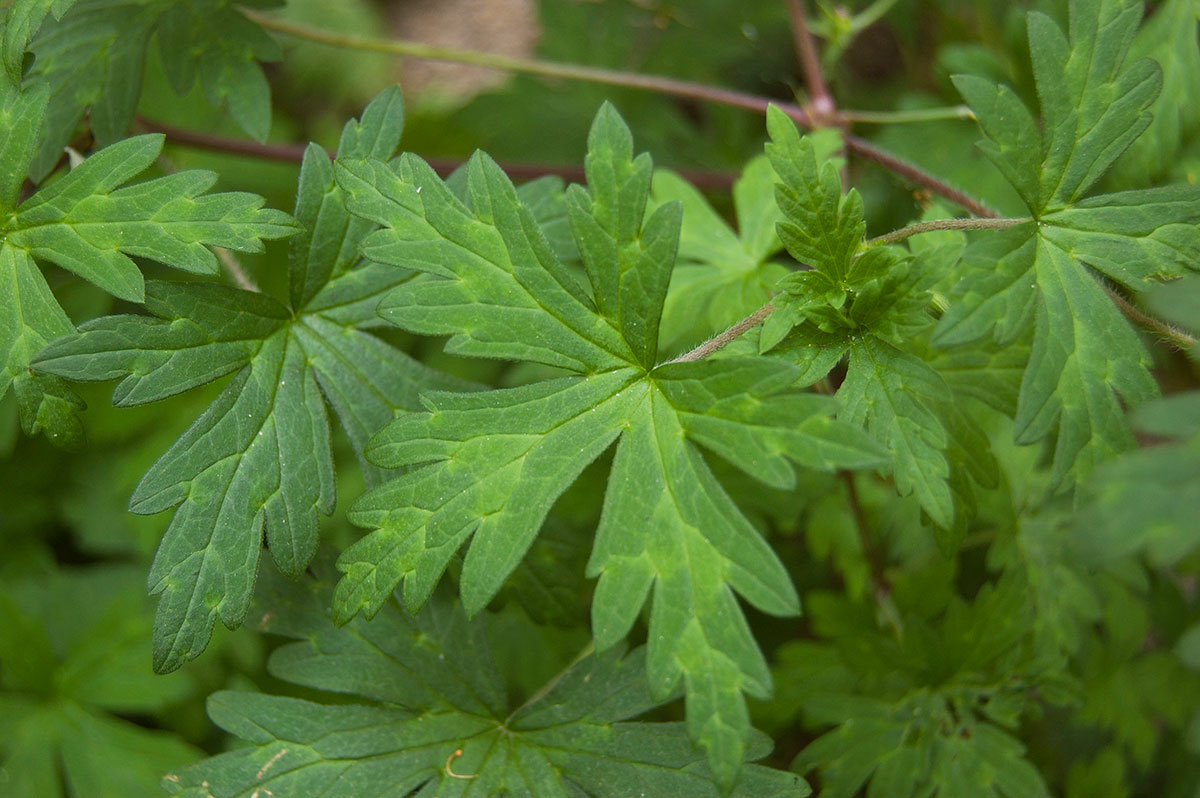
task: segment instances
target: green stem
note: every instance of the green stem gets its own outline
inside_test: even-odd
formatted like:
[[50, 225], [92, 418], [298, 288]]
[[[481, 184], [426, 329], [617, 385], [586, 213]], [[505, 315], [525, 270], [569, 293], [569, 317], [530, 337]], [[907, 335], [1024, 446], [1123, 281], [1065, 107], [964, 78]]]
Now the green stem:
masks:
[[891, 111], [866, 111], [846, 110], [840, 111], [840, 116], [844, 121], [853, 123], [880, 124], [912, 123], [947, 120], [976, 120], [974, 112], [966, 105], [957, 106]]
[[761, 308], [721, 333], [709, 339], [692, 350], [661, 365], [694, 361], [699, 360], [721, 349], [746, 332], [764, 321], [776, 308], [769, 302]]
[[512, 57], [472, 50], [435, 46], [413, 41], [334, 33], [243, 8], [242, 13], [262, 27], [295, 37], [327, 45], [400, 56], [486, 67], [509, 72], [635, 88], [742, 108], [765, 114], [770, 105], [776, 105], [799, 123], [807, 127], [811, 125], [804, 111], [797, 105], [741, 92], [663, 76], [650, 75], [543, 60]]
[[891, 244], [921, 233], [950, 230], [1004, 229], [1033, 221], [1030, 217], [1017, 217], [1015, 218], [963, 218], [932, 220], [916, 223], [875, 238], [869, 239], [866, 243], [867, 247]]
[[[488, 67], [507, 71], [641, 89], [741, 108], [764, 114], [771, 105], [776, 105], [803, 127], [813, 128], [812, 121], [800, 106], [754, 95], [666, 77], [580, 66], [566, 63], [509, 57], [463, 49], [436, 47], [406, 40], [394, 40], [328, 32], [243, 8], [242, 13], [263, 27], [295, 37], [331, 46]], [[848, 150], [874, 161], [979, 216], [996, 216], [990, 209], [930, 174], [858, 137], [846, 135], [845, 143]]]

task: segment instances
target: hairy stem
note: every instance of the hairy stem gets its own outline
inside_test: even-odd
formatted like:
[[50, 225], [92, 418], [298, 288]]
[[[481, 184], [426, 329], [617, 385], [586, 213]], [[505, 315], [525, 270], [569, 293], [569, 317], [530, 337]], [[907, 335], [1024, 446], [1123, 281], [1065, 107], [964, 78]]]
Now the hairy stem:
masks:
[[861, 506], [853, 473], [847, 471], [838, 471], [840, 476], [846, 486], [848, 501], [870, 574], [873, 596], [877, 601], [881, 601], [890, 594], [890, 585], [886, 577], [881, 557], [870, 536], [867, 522]]
[[1146, 329], [1165, 343], [1181, 351], [1189, 351], [1197, 344], [1197, 339], [1188, 333], [1166, 322], [1148, 315], [1128, 302], [1125, 298], [1110, 287], [1105, 284], [1104, 289], [1116, 305], [1130, 320]]
[[246, 291], [257, 292], [261, 290], [248, 275], [231, 251], [223, 247], [213, 246], [212, 248], [218, 259], [228, 272], [238, 287]]
[[776, 308], [769, 302], [761, 308], [721, 333], [709, 339], [692, 350], [664, 364], [697, 361], [723, 348], [746, 332], [764, 321]]
[[879, 148], [868, 141], [848, 134], [845, 138], [847, 148], [854, 152], [878, 163], [893, 172], [949, 200], [979, 217], [995, 218], [1000, 215], [981, 202], [958, 190], [916, 166], [898, 157]]
[[1017, 217], [1015, 218], [963, 218], [932, 220], [916, 223], [883, 235], [867, 240], [866, 246], [877, 246], [895, 243], [912, 236], [928, 232], [951, 230], [1004, 229], [1033, 221], [1031, 217]]
[[[802, 126], [811, 128], [814, 122], [806, 111], [793, 103], [782, 103], [760, 96], [667, 77], [534, 59], [516, 58], [466, 49], [438, 47], [417, 42], [333, 33], [243, 8], [243, 14], [265, 28], [296, 37], [327, 45], [402, 56], [488, 67], [504, 71], [641, 89], [766, 113], [770, 105], [776, 105]], [[876, 162], [893, 172], [956, 204], [978, 217], [997, 219], [1000, 215], [984, 204], [916, 166], [856, 136], [847, 135], [844, 142], [848, 150]], [[1139, 311], [1118, 295], [1109, 291], [1120, 309], [1132, 320], [1150, 329], [1176, 346], [1189, 347], [1195, 342], [1191, 336]], [[673, 362], [699, 359], [721, 348], [764, 319], [773, 308], [769, 304], [750, 317]]]

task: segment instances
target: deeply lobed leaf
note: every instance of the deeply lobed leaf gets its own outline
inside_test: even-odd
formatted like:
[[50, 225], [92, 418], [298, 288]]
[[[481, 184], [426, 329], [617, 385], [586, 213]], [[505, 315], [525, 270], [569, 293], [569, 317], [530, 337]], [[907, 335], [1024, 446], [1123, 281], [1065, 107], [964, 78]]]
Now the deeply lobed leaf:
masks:
[[1156, 392], [1146, 352], [1129, 324], [1104, 295], [1093, 269], [1133, 290], [1142, 290], [1157, 281], [1200, 269], [1200, 241], [1194, 224], [1200, 220], [1200, 191], [1192, 186], [1173, 186], [1082, 198], [1150, 123], [1149, 110], [1159, 92], [1162, 70], [1148, 58], [1126, 64], [1126, 55], [1141, 16], [1142, 4], [1131, 0], [1073, 0], [1067, 37], [1046, 15], [1031, 13], [1028, 28], [1043, 125], [1040, 133], [1032, 115], [1009, 89], [977, 77], [957, 77], [956, 84], [976, 113], [987, 139], [982, 147], [1020, 193], [1037, 223], [1017, 227], [972, 245], [966, 257], [974, 265], [956, 291], [959, 299], [942, 318], [933, 340], [944, 347], [970, 343], [991, 332], [1000, 344], [1015, 339], [1033, 323], [1035, 334], [1016, 409], [1016, 436], [1024, 444], [1054, 438], [1054, 476], [1059, 486], [1087, 475], [1104, 459], [1134, 444], [1120, 401], [1134, 406]]
[[13, 385], [22, 425], [29, 435], [44, 430], [51, 441], [71, 449], [82, 444], [82, 429], [74, 413], [84, 407], [59, 378], [29, 369], [34, 353], [50, 340], [75, 331], [53, 296], [32, 258], [60, 265], [120, 298], [137, 302], [144, 299], [144, 281], [131, 256], [143, 257], [186, 271], [215, 273], [218, 261], [207, 248], [208, 244], [244, 251], [262, 251], [262, 240], [290, 236], [296, 229], [290, 215], [262, 207], [262, 198], [246, 193], [205, 194], [217, 177], [210, 172], [188, 171], [119, 188], [154, 163], [162, 147], [161, 135], [132, 137], [96, 153], [19, 204], [19, 193], [47, 113], [46, 89], [19, 90], [0, 80], [0, 112], [10, 132], [0, 152], [0, 237], [0, 278], [9, 289], [3, 296], [11, 312], [0, 336], [3, 369], [0, 373], [0, 397]]
[[[718, 795], [718, 789], [680, 724], [631, 721], [659, 703], [647, 693], [643, 650], [626, 653], [619, 647], [581, 659], [529, 702], [511, 709], [487, 643], [487, 616], [468, 621], [462, 610], [443, 595], [433, 597], [416, 616], [389, 602], [371, 623], [358, 619], [338, 629], [328, 619], [328, 592], [266, 574], [262, 629], [298, 640], [275, 651], [268, 666], [274, 675], [299, 685], [342, 694], [350, 700], [332, 704], [252, 693], [221, 692], [209, 699], [209, 713], [218, 724], [251, 744], [168, 776], [162, 782], [172, 794], [224, 798], [268, 791], [279, 798], [313, 794], [314, 790], [330, 796], [386, 795], [529, 796]], [[797, 797], [809, 794], [805, 783], [794, 775], [751, 764], [736, 795]], [[755, 758], [767, 752], [766, 740], [756, 735], [749, 753]]]
[[411, 468], [403, 476], [370, 492], [352, 509], [352, 521], [375, 529], [341, 556], [333, 615], [340, 621], [379, 609], [399, 584], [410, 610], [424, 602], [458, 549], [471, 538], [460, 579], [466, 609], [475, 613], [491, 600], [527, 550], [552, 504], [584, 467], [619, 439], [589, 573], [599, 577], [592, 624], [601, 650], [627, 635], [653, 586], [648, 670], [654, 695], [664, 699], [685, 683], [691, 735], [705, 747], [718, 782], [728, 789], [736, 781], [750, 731], [742, 693], [766, 694], [770, 678], [735, 598], [735, 591], [766, 612], [790, 615], [799, 605], [780, 561], [723, 491], [689, 437], [773, 484], [791, 484], [792, 462], [825, 469], [877, 463], [878, 452], [868, 438], [831, 420], [832, 402], [784, 394], [799, 374], [787, 363], [734, 360], [657, 366], [657, 330], [678, 239], [680, 205], [670, 202], [645, 215], [652, 170], [647, 156], [633, 157], [631, 136], [616, 112], [607, 106], [598, 113], [589, 142], [589, 188], [573, 187], [567, 194], [571, 227], [591, 291], [561, 263], [503, 173], [485, 155], [472, 158], [460, 198], [419, 159], [408, 154], [396, 162], [341, 161], [336, 168], [353, 212], [384, 225], [362, 243], [366, 258], [424, 273], [394, 290], [379, 308], [385, 318], [416, 333], [450, 335], [448, 351], [532, 361], [563, 368], [577, 376], [473, 395], [426, 394], [424, 412], [402, 415], [378, 436], [369, 456], [382, 465]]
[[[380, 296], [410, 278], [410, 273], [360, 263], [354, 254], [371, 225], [350, 216], [326, 155], [311, 147], [303, 165], [296, 213], [304, 231], [291, 250], [292, 308], [264, 295], [209, 283], [152, 283], [147, 290], [147, 307], [156, 317], [117, 316], [94, 320], [42, 351], [36, 365], [42, 372], [86, 381], [125, 377], [113, 393], [116, 405], [154, 401], [232, 373], [233, 378], [209, 408], [144, 476], [130, 501], [133, 512], [149, 514], [177, 508], [150, 572], [150, 590], [161, 596], [154, 637], [154, 666], [161, 671], [173, 669], [204, 651], [217, 618], [232, 629], [242, 623], [252, 592], [264, 536], [276, 564], [289, 576], [303, 573], [317, 545], [319, 514], [333, 511], [334, 475], [326, 402], [331, 405], [360, 455], [370, 434], [389, 420], [397, 407], [417, 407], [417, 387], [458, 387], [362, 329], [376, 324], [373, 308]], [[399, 89], [381, 93], [358, 122], [348, 123], [341, 140], [346, 156], [390, 156], [397, 146], [403, 119]], [[368, 481], [377, 481], [381, 472], [368, 466]]]

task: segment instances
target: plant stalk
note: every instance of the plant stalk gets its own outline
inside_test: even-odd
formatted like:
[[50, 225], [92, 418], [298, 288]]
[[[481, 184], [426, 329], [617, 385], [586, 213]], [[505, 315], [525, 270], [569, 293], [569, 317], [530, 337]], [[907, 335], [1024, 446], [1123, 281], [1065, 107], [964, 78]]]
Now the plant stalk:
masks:
[[262, 27], [295, 37], [333, 46], [421, 59], [480, 66], [509, 72], [643, 89], [660, 93], [737, 107], [765, 114], [770, 105], [777, 105], [800, 124], [810, 126], [807, 115], [798, 105], [780, 102], [748, 93], [718, 88], [704, 84], [658, 75], [651, 75], [544, 60], [513, 57], [473, 50], [435, 46], [409, 40], [380, 38], [329, 32], [244, 8], [241, 13]]
[[891, 244], [922, 233], [947, 230], [1004, 229], [1033, 221], [1031, 217], [1018, 217], [1014, 218], [963, 218], [932, 220], [916, 223], [894, 231], [868, 240], [865, 245], [869, 247]]
[[815, 43], [808, 26], [806, 13], [801, 0], [785, 0], [787, 7], [795, 45], [809, 96], [809, 114], [815, 123], [826, 127], [836, 113], [836, 106], [825, 81]]
[[666, 365], [699, 360], [723, 348], [746, 332], [764, 321], [775, 309], [772, 303], [768, 303], [731, 327], [684, 354], [663, 364]]

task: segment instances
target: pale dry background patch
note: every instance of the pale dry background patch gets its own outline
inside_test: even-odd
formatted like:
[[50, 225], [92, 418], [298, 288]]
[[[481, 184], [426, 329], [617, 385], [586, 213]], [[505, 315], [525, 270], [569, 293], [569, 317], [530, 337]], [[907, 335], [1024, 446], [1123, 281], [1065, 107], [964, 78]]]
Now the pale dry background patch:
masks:
[[[478, 50], [515, 57], [528, 57], [534, 54], [540, 35], [536, 0], [408, 0], [391, 6], [389, 23], [394, 36], [434, 45]], [[419, 96], [426, 101], [438, 100], [460, 102], [504, 82], [509, 76], [504, 73], [485, 68], [410, 59], [404, 59], [399, 79], [407, 96]]]

